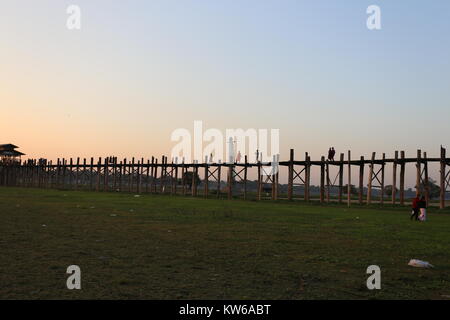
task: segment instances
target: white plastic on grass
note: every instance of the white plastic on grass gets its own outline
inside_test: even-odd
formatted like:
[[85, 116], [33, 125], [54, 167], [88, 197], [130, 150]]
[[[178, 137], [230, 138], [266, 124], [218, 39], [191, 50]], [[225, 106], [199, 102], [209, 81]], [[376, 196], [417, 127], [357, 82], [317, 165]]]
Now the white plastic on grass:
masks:
[[411, 259], [408, 264], [410, 266], [424, 268], [434, 268], [434, 266], [428, 262], [416, 259]]

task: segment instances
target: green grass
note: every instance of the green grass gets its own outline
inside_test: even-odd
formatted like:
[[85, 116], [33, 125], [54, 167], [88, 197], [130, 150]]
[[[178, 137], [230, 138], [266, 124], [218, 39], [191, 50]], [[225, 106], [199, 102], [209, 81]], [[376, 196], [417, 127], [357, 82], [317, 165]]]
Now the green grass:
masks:
[[[0, 299], [9, 299], [278, 299], [441, 299], [450, 295], [450, 212], [430, 209], [427, 223], [409, 222], [409, 208], [355, 206], [350, 208], [335, 204], [327, 206], [294, 202], [206, 200], [199, 198], [143, 195], [139, 197], [125, 193], [104, 193], [8, 188], [0, 188]], [[366, 286], [366, 268], [371, 264], [380, 265], [382, 272], [382, 289], [370, 291]], [[73, 264], [79, 265], [82, 273], [82, 290], [67, 290], [66, 285], [66, 268]], [[411, 258], [425, 260], [435, 265], [436, 269], [419, 269], [406, 265]]]

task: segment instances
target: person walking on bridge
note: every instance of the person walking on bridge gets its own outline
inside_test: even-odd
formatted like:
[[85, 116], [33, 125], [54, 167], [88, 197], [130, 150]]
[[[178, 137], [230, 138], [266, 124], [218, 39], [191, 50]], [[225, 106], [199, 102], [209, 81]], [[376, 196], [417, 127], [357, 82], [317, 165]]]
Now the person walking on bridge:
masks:
[[328, 151], [328, 158], [327, 156], [328, 161], [331, 161], [332, 157], [332, 148], [330, 147]]

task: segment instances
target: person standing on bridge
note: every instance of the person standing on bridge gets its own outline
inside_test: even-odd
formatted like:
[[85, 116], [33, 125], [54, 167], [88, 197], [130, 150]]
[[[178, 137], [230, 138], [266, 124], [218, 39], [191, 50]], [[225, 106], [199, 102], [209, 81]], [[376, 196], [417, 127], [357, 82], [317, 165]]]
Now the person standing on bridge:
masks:
[[331, 147], [331, 159], [329, 160], [334, 161], [335, 161], [334, 158], [336, 152], [334, 148], [335, 147]]

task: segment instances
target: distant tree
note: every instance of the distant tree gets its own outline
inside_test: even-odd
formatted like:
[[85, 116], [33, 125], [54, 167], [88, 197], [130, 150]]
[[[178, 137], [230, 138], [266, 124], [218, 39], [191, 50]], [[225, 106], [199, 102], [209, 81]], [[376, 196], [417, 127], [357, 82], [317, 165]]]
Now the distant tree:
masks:
[[[385, 195], [390, 196], [392, 195], [392, 190], [393, 186], [391, 185], [387, 185], [386, 187], [385, 185], [384, 191]], [[395, 188], [396, 194], [398, 193], [398, 188]]]
[[[440, 186], [438, 186], [435, 180], [430, 178], [428, 179], [429, 197], [430, 199], [437, 198], [440, 196]], [[424, 195], [425, 195], [426, 186], [425, 185], [423, 180], [419, 186], [419, 192]]]
[[265, 193], [271, 193], [272, 191], [272, 184], [264, 184], [262, 187], [262, 192]]
[[[350, 188], [350, 194], [353, 195], [357, 195], [358, 193], [358, 192], [357, 188], [353, 185], [351, 183]], [[343, 194], [347, 194], [348, 187], [348, 183], [347, 185], [343, 186]]]
[[[189, 189], [192, 189], [193, 185], [193, 177], [194, 173], [192, 171], [188, 171], [186, 172], [185, 172], [182, 178], [185, 184], [189, 186]], [[197, 174], [195, 178], [196, 185], [200, 185], [199, 184], [201, 181], [199, 175]]]

